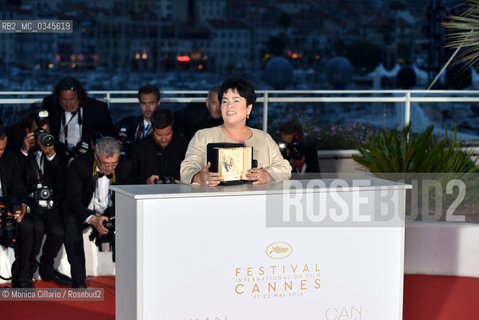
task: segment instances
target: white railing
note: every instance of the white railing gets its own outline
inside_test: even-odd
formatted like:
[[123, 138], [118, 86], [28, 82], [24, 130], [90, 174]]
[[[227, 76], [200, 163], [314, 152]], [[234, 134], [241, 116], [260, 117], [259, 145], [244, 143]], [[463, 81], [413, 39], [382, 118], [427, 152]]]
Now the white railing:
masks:
[[[352, 90], [312, 90], [308, 91], [298, 90], [257, 90], [257, 103], [262, 104], [262, 130], [267, 131], [271, 103], [388, 103], [398, 103], [403, 105], [402, 124], [408, 124], [411, 120], [411, 103], [479, 103], [479, 91], [473, 90]], [[26, 105], [42, 101], [43, 97], [52, 93], [45, 91], [2, 91], [0, 95], [0, 105]], [[90, 91], [89, 95], [103, 99], [109, 104], [110, 108], [116, 104], [132, 104], [132, 108], [138, 106], [137, 91], [126, 90], [124, 91]], [[162, 102], [175, 103], [203, 102], [208, 91], [170, 91], [162, 91]]]

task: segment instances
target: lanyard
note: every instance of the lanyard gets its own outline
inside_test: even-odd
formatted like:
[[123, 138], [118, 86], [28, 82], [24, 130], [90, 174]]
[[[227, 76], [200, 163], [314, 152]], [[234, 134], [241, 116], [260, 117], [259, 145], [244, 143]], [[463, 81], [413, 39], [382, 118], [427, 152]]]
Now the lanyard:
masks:
[[63, 112], [62, 119], [62, 124], [64, 135], [65, 141], [64, 141], [66, 146], [68, 146], [68, 126], [70, 123], [75, 117], [78, 113], [78, 124], [80, 127], [80, 135], [81, 135], [82, 115], [82, 109], [80, 108], [78, 108], [78, 110], [71, 113], [72, 114], [68, 122], [66, 122], [65, 112]]
[[146, 127], [145, 129], [144, 127], [143, 133], [143, 137], [146, 137], [149, 133], [151, 129], [151, 125], [149, 123]]
[[[38, 181], [42, 182], [43, 175], [44, 171], [44, 163], [45, 155], [40, 151], [38, 151], [33, 154], [34, 159], [33, 160], [36, 166], [37, 172], [37, 177]], [[40, 157], [38, 157], [38, 152], [40, 152]]]
[[145, 120], [142, 120], [138, 127], [137, 136], [137, 140], [138, 140], [147, 136], [151, 130], [151, 126], [149, 123], [145, 128], [144, 121]]

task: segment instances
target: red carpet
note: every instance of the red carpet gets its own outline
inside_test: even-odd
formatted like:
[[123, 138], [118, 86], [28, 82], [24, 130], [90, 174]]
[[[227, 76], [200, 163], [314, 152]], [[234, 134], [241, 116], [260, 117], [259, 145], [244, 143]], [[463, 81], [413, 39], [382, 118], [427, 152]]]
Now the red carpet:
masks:
[[404, 285], [404, 305], [403, 318], [406, 320], [466, 320], [479, 319], [479, 278], [440, 276], [406, 275]]
[[[0, 319], [14, 319], [21, 320], [25, 319], [44, 320], [58, 320], [62, 319], [75, 320], [115, 320], [115, 279], [113, 276], [105, 277], [89, 278], [86, 282], [88, 287], [97, 288], [104, 288], [104, 301], [4, 301], [0, 302]], [[66, 286], [57, 286], [54, 282], [34, 281], [34, 288], [69, 288]]]
[[[479, 279], [475, 278], [440, 276], [406, 275], [404, 285], [404, 311], [403, 315], [405, 320], [464, 320], [479, 319]], [[115, 316], [115, 282], [114, 277], [98, 277], [87, 281], [88, 287], [104, 288], [105, 297], [104, 301], [6, 301], [0, 302], [0, 319], [10, 319], [21, 320], [25, 319], [46, 320], [114, 320]], [[50, 282], [36, 281], [34, 285], [38, 288], [44, 288], [59, 287]]]

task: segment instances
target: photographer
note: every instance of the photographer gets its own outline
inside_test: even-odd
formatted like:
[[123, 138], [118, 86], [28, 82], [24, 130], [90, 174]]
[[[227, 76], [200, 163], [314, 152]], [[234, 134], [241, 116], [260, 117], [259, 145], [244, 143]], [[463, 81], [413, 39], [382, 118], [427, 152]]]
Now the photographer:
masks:
[[303, 143], [302, 139], [303, 133], [301, 125], [295, 121], [289, 121], [280, 125], [280, 129], [281, 142], [279, 143], [281, 152], [284, 158], [290, 161], [293, 168], [292, 172], [296, 175], [303, 176], [307, 173], [319, 173], [320, 171], [316, 147]]
[[173, 113], [168, 110], [156, 109], [151, 117], [151, 122], [153, 130], [151, 134], [137, 143], [134, 147], [131, 156], [137, 184], [170, 183], [180, 183], [180, 166], [186, 151], [186, 142], [181, 138], [173, 134], [174, 118]]
[[65, 230], [65, 244], [68, 260], [71, 266], [72, 288], [86, 288], [86, 277], [85, 256], [82, 231], [91, 226], [97, 230], [100, 235], [106, 235], [109, 231], [104, 224], [114, 213], [114, 196], [109, 189], [110, 184], [132, 184], [134, 180], [131, 169], [131, 164], [127, 158], [120, 158], [120, 147], [115, 138], [106, 136], [96, 142], [94, 154], [88, 153], [78, 156], [72, 163], [67, 174], [66, 181], [68, 185], [62, 207]]
[[[33, 249], [34, 237], [34, 224], [30, 214], [32, 204], [29, 199], [23, 182], [21, 178], [21, 168], [17, 154], [9, 150], [5, 150], [8, 142], [8, 134], [4, 127], [0, 127], [0, 198], [2, 199], [3, 205], [10, 204], [21, 206], [20, 212], [14, 212], [13, 216], [15, 220], [16, 238], [13, 244], [15, 255], [15, 260], [12, 266], [12, 287], [21, 288], [33, 288], [32, 276], [30, 266], [30, 261]], [[0, 217], [2, 225], [6, 222], [6, 217]]]
[[[63, 144], [56, 142], [54, 137], [49, 133], [48, 116], [48, 111], [41, 109], [30, 109], [20, 121], [20, 127], [25, 136], [19, 154], [22, 167], [22, 180], [33, 203], [31, 217], [34, 222], [34, 245], [30, 260], [31, 275], [38, 269], [43, 281], [54, 281], [61, 285], [71, 285], [71, 279], [54, 269], [54, 260], [63, 244], [64, 232], [63, 224], [59, 208], [63, 197], [65, 169], [66, 163], [65, 149]], [[46, 237], [39, 263], [35, 260], [41, 250], [44, 234]]]
[[119, 140], [121, 140], [123, 152], [127, 155], [129, 155], [131, 150], [131, 144], [149, 135], [152, 129], [151, 124], [151, 116], [156, 109], [160, 106], [160, 91], [156, 86], [150, 85], [145, 85], [138, 90], [138, 97], [141, 115], [137, 116], [129, 116], [119, 121], [117, 125]]
[[88, 140], [93, 131], [99, 132], [104, 135], [117, 136], [117, 131], [112, 122], [110, 111], [106, 103], [94, 98], [89, 97], [85, 89], [78, 79], [68, 76], [61, 79], [56, 85], [52, 94], [44, 98], [42, 104], [45, 109], [49, 112], [51, 134], [59, 141], [65, 144], [67, 153], [70, 154], [74, 148], [78, 147], [79, 142]]

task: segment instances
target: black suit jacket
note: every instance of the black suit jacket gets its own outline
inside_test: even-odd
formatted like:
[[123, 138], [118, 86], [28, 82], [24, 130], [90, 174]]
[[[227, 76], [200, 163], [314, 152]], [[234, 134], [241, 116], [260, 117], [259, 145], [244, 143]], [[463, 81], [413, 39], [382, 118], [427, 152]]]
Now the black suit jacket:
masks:
[[136, 136], [135, 135], [136, 129], [141, 122], [143, 121], [143, 117], [141, 116], [129, 116], [127, 117], [122, 119], [116, 124], [116, 128], [118, 132], [120, 129], [126, 129], [126, 134], [128, 139], [132, 141], [132, 142], [136, 140]]
[[63, 144], [57, 142], [55, 145], [56, 156], [50, 161], [44, 158], [43, 163], [43, 173], [38, 179], [38, 167], [36, 163], [35, 150], [31, 150], [26, 157], [19, 149], [18, 155], [21, 160], [22, 170], [22, 178], [26, 188], [27, 193], [29, 195], [37, 189], [37, 184], [40, 183], [53, 189], [53, 196], [54, 206], [60, 206], [63, 199], [65, 188], [65, 180], [67, 160], [65, 154], [65, 148]]
[[[117, 132], [112, 122], [110, 111], [106, 103], [93, 98], [87, 97], [86, 102], [79, 106], [83, 109], [82, 120], [82, 140], [90, 140], [92, 133], [100, 133], [105, 136], [111, 136], [117, 138]], [[44, 98], [43, 102], [43, 106], [49, 113], [50, 133], [58, 140], [61, 124], [63, 114], [63, 110], [57, 101], [55, 101], [53, 95], [51, 95]]]
[[167, 177], [172, 177], [178, 180], [180, 179], [180, 165], [184, 158], [187, 146], [185, 140], [180, 137], [174, 135], [172, 140], [165, 149], [155, 143], [152, 136], [148, 135], [147, 137], [138, 141], [133, 147], [131, 157], [136, 178], [136, 183], [141, 184], [146, 184], [146, 179], [152, 175], [159, 175], [160, 178]]
[[308, 144], [303, 145], [304, 149], [306, 168], [306, 172], [309, 173], [318, 173], [320, 172], [320, 168], [317, 155], [317, 148], [313, 146]]
[[23, 181], [22, 180], [21, 172], [22, 172], [21, 162], [18, 156], [14, 151], [6, 150], [0, 158], [0, 178], [2, 189], [3, 196], [8, 198], [13, 204], [17, 205], [23, 203], [24, 203], [32, 207], [33, 203], [27, 195], [26, 189]]
[[198, 130], [217, 126], [223, 124], [223, 118], [217, 119], [212, 118], [207, 108], [204, 103], [191, 103], [186, 107], [174, 113], [175, 119], [175, 129], [178, 133], [184, 137], [186, 141], [189, 141]]
[[[65, 191], [65, 197], [62, 205], [63, 209], [76, 215], [80, 224], [94, 212], [87, 209], [95, 190], [97, 177], [93, 177], [93, 165], [94, 159], [93, 154], [89, 154], [79, 155], [72, 163], [68, 170], [66, 178], [66, 183], [67, 187]], [[129, 159], [124, 157], [120, 157], [119, 163], [115, 170], [116, 185], [134, 184], [134, 177], [132, 176], [131, 163]]]
[[133, 146], [138, 140], [135, 134], [137, 128], [143, 121], [143, 115], [139, 116], [129, 116], [120, 120], [116, 125], [117, 132], [122, 131], [122, 135], [118, 137], [122, 144], [122, 154], [129, 156], [131, 155], [131, 150]]

